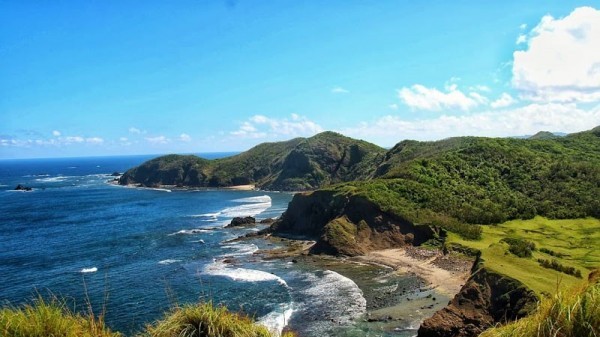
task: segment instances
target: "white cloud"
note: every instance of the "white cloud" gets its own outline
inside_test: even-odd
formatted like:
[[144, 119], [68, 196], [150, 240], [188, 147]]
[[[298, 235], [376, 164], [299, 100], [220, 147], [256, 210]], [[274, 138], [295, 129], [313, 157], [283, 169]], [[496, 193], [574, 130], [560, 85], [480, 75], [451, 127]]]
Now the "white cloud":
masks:
[[85, 139], [86, 142], [92, 144], [102, 144], [104, 141], [104, 139], [99, 137], [90, 137]]
[[527, 42], [527, 36], [523, 34], [520, 34], [517, 38], [516, 43], [517, 45], [522, 44]]
[[579, 7], [564, 18], [556, 19], [549, 15], [543, 17], [538, 25], [531, 30], [526, 41], [528, 49], [513, 52], [514, 60], [512, 69], [513, 75], [512, 83], [515, 88], [520, 91], [523, 98], [540, 102], [589, 102], [600, 101], [600, 11], [590, 7]]
[[165, 144], [169, 143], [170, 141], [171, 140], [166, 137], [161, 135], [162, 136], [150, 137], [146, 137], [145, 140], [149, 143], [154, 145]]
[[338, 94], [344, 94], [349, 93], [349, 90], [343, 88], [338, 86], [331, 88], [331, 93]]
[[321, 126], [305, 117], [295, 114], [291, 114], [291, 119], [283, 118], [270, 118], [263, 115], [257, 115], [250, 117], [248, 121], [243, 122], [237, 130], [230, 132], [231, 135], [238, 137], [251, 138], [255, 139], [260, 138], [277, 138], [280, 136], [287, 138], [302, 136], [311, 136], [324, 130]]
[[510, 94], [506, 93], [504, 93], [496, 100], [494, 101], [489, 105], [493, 108], [502, 108], [510, 106], [518, 102], [517, 101], [517, 100], [513, 98]]
[[82, 143], [86, 140], [83, 137], [79, 136], [69, 136], [62, 139], [67, 143]]
[[122, 142], [127, 142], [128, 140], [128, 138], [126, 137], [121, 137], [118, 139]]
[[57, 130], [53, 130], [52, 133], [53, 136], [57, 137], [61, 136], [61, 132]]
[[187, 135], [189, 134], [182, 133], [181, 135], [180, 133], [179, 139], [180, 141], [185, 142], [190, 142], [191, 140], [191, 136]]
[[467, 95], [458, 89], [457, 84], [452, 84], [446, 84], [445, 89], [445, 93], [435, 88], [428, 88], [419, 84], [414, 85], [409, 88], [405, 87], [398, 91], [398, 95], [402, 102], [412, 109], [439, 111], [443, 109], [458, 109], [467, 111], [485, 102], [484, 97], [472, 91]]
[[484, 85], [477, 85], [469, 87], [469, 90], [472, 91], [486, 92], [490, 92], [491, 90], [488, 86]]
[[526, 29], [528, 25], [525, 23], [522, 24], [518, 27], [522, 30], [525, 30]]
[[532, 134], [544, 130], [548, 131], [575, 132], [590, 129], [600, 124], [600, 106], [590, 110], [579, 109], [574, 103], [550, 103], [544, 104], [532, 103], [526, 106], [505, 110], [488, 111], [460, 116], [443, 115], [436, 118], [413, 120], [406, 120], [396, 116], [389, 115], [369, 123], [361, 123], [358, 127], [342, 129], [338, 131], [351, 136], [364, 139], [383, 145], [392, 145], [404, 139], [435, 140], [448, 137], [469, 135], [478, 136], [496, 136], [500, 137]]
[[392, 105], [391, 103], [388, 107], [393, 110], [397, 110], [399, 108], [398, 104], [394, 103]]
[[134, 127], [131, 127], [128, 129], [129, 133], [133, 134], [137, 134], [137, 135], [141, 134], [146, 133], [146, 132]]

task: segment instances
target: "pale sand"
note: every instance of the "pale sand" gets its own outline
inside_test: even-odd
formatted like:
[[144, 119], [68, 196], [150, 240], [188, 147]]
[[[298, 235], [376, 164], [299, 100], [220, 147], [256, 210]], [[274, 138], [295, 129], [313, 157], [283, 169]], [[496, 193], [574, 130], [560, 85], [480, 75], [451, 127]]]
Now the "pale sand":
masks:
[[230, 190], [237, 190], [242, 191], [255, 190], [256, 188], [256, 186], [252, 184], [248, 185], [240, 185], [224, 187], [221, 189]]
[[429, 283], [431, 287], [451, 296], [457, 294], [468, 278], [470, 274], [467, 270], [459, 271], [449, 271], [437, 266], [432, 263], [439, 255], [437, 255], [425, 260], [417, 259], [407, 255], [405, 249], [388, 249], [369, 252], [365, 255], [356, 257], [353, 259], [363, 262], [384, 265], [403, 273], [413, 273], [421, 277]]

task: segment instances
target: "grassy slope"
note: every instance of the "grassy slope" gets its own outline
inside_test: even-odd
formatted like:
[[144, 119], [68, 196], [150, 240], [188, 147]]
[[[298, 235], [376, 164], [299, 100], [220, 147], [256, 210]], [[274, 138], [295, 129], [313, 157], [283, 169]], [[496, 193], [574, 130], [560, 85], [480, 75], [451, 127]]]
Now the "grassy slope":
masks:
[[[58, 300], [45, 301], [40, 298], [31, 305], [27, 305], [20, 308], [5, 307], [0, 309], [0, 337], [46, 337], [51, 336], [60, 337], [122, 337], [123, 335], [117, 332], [113, 332], [105, 326], [103, 320], [92, 315], [83, 315], [74, 313], [68, 309], [66, 303]], [[202, 303], [197, 305], [189, 305], [174, 308], [161, 319], [146, 326], [145, 330], [137, 335], [137, 337], [271, 337], [275, 335], [265, 327], [256, 324], [247, 316], [230, 312], [224, 307], [216, 307], [209, 303]], [[286, 332], [281, 337], [293, 337], [294, 333]]]
[[[582, 283], [582, 279], [550, 269], [544, 268], [537, 262], [537, 258], [550, 259], [555, 259], [562, 264], [580, 269], [585, 279], [590, 271], [600, 266], [600, 220], [594, 218], [559, 220], [551, 220], [539, 217], [529, 220], [515, 220], [492, 226], [483, 226], [482, 240], [466, 240], [451, 232], [447, 241], [448, 245], [456, 244], [477, 249], [482, 252], [482, 258], [486, 267], [499, 273], [508, 275], [522, 282], [528, 287], [538, 293], [554, 294], [558, 288], [563, 289]], [[522, 258], [508, 252], [508, 245], [500, 241], [506, 237], [527, 239], [535, 243], [536, 248], [531, 258]], [[566, 255], [563, 257], [554, 257], [540, 251], [541, 247]]]
[[480, 337], [595, 337], [600, 336], [600, 283], [597, 277], [592, 277], [588, 284], [578, 286], [567, 290], [561, 291], [551, 298], [544, 298], [539, 305], [537, 311], [530, 316], [504, 326], [493, 328], [483, 333]]

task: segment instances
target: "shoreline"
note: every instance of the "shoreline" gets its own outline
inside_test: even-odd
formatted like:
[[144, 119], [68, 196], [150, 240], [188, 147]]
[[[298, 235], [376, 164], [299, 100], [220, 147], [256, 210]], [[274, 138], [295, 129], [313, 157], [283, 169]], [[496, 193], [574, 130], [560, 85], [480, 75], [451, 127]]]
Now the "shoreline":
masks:
[[165, 185], [160, 185], [156, 187], [142, 186], [135, 184], [131, 184], [123, 185], [119, 184], [118, 180], [109, 180], [106, 182], [110, 185], [118, 186], [128, 188], [134, 188], [154, 190], [170, 190], [181, 191], [216, 190], [221, 190], [244, 191], [262, 191], [253, 184], [243, 185], [237, 185], [221, 187], [191, 187], [187, 186]]

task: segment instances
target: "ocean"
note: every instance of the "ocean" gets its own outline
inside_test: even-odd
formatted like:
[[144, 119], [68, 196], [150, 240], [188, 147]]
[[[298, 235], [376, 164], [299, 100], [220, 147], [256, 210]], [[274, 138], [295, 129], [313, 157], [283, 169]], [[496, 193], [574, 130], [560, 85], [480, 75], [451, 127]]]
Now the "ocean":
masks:
[[[95, 313], [105, 312], [106, 323], [113, 329], [132, 335], [176, 305], [206, 301], [226, 305], [230, 310], [245, 312], [277, 333], [287, 324], [303, 336], [347, 335], [356, 336], [414, 336], [414, 319], [403, 323], [405, 327], [389, 333], [363, 323], [368, 304], [364, 293], [353, 279], [373, 280], [382, 287], [418, 282], [415, 276], [393, 277], [384, 270], [370, 266], [328, 268], [322, 264], [294, 263], [288, 259], [264, 260], [253, 253], [260, 249], [274, 248], [277, 244], [260, 239], [235, 242], [229, 240], [264, 227], [246, 228], [223, 228], [236, 216], [254, 216], [258, 219], [279, 217], [293, 196], [289, 193], [257, 191], [143, 189], [109, 185], [112, 172], [122, 172], [147, 160], [153, 156], [124, 156], [117, 157], [10, 160], [0, 160], [0, 295], [1, 304], [20, 305], [40, 296], [57, 296], [66, 300], [80, 310], [84, 310], [89, 302]], [[17, 184], [32, 187], [32, 192], [13, 191]], [[204, 157], [216, 158], [226, 154], [211, 154]]]

